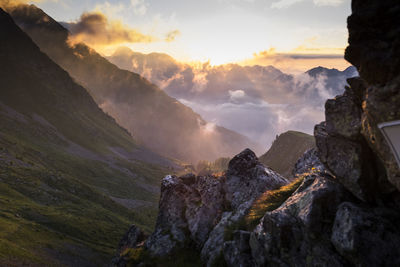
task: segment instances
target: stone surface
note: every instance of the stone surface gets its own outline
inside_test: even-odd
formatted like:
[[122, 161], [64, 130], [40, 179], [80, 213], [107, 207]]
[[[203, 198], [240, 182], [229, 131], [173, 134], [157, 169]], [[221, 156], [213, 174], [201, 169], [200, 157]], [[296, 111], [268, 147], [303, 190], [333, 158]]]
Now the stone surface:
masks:
[[400, 253], [400, 235], [398, 227], [400, 221], [399, 214], [391, 210], [382, 208], [360, 207], [352, 203], [346, 202], [341, 204], [337, 212], [332, 233], [331, 240], [338, 252], [346, 258], [355, 266], [400, 266], [400, 259], [398, 256]]
[[112, 259], [111, 266], [115, 266], [119, 267], [126, 266], [127, 263], [125, 259], [121, 255], [126, 249], [130, 248], [134, 248], [139, 246], [142, 245], [146, 237], [144, 233], [137, 227], [134, 225], [132, 225], [127, 232], [123, 237], [120, 242], [117, 249], [116, 256]]
[[[386, 170], [388, 180], [400, 191], [400, 170], [386, 141], [377, 126], [379, 123], [396, 120], [400, 119], [400, 72], [400, 22], [397, 17], [400, 11], [400, 5], [399, 1], [393, 0], [382, 1], [370, 0], [366, 1], [360, 0], [352, 0], [352, 6], [353, 14], [348, 18], [349, 40], [349, 45], [346, 50], [345, 57], [351, 63], [356, 66], [362, 79], [366, 81], [366, 88], [363, 93], [364, 99], [362, 106], [362, 133], [369, 145], [378, 156], [383, 163]], [[385, 178], [380, 180], [384, 182]]]
[[251, 250], [249, 242], [250, 240], [250, 232], [238, 230], [233, 233], [233, 240], [224, 243], [224, 247], [223, 252], [225, 261], [229, 266], [248, 267], [254, 266], [251, 254]]
[[316, 148], [312, 148], [305, 152], [300, 159], [298, 159], [293, 170], [293, 176], [297, 177], [306, 173], [310, 173], [315, 171], [319, 172], [323, 172], [327, 171], [324, 165], [321, 161], [318, 156], [318, 152]]
[[321, 123], [315, 127], [314, 133], [316, 138], [316, 142], [319, 154], [321, 160], [326, 166], [340, 181], [345, 187], [361, 200], [371, 200], [377, 192], [376, 175], [375, 160], [369, 148], [365, 142], [360, 142], [329, 134], [326, 130], [326, 123]]
[[161, 193], [158, 216], [155, 230], [146, 242], [147, 249], [155, 256], [164, 256], [172, 252], [174, 249], [181, 248], [190, 243], [200, 246], [204, 243], [209, 233], [217, 222], [224, 207], [224, 195], [222, 186], [223, 180], [212, 176], [204, 176], [196, 177], [193, 175], [187, 175], [180, 177], [172, 176], [168, 175], [163, 179], [161, 187]]
[[216, 257], [222, 253], [224, 240], [224, 233], [226, 228], [240, 220], [251, 206], [253, 202], [259, 195], [267, 190], [275, 189], [288, 183], [286, 179], [261, 164], [251, 150], [246, 149], [231, 160], [226, 174], [220, 177], [210, 176], [197, 176], [190, 174], [179, 177], [169, 175], [162, 179], [159, 212], [155, 229], [146, 242], [146, 247], [153, 256], [165, 256], [180, 248], [193, 245], [199, 249], [204, 260], [210, 265]]
[[275, 210], [265, 214], [260, 223], [251, 235], [250, 244], [253, 258], [257, 267], [258, 266], [343, 266], [346, 262], [335, 250], [329, 241], [331, 230], [337, 207], [341, 202], [350, 198], [350, 194], [345, 190], [346, 189], [331, 177], [317, 174], [313, 174], [306, 177], [303, 183], [297, 190], [282, 206]]

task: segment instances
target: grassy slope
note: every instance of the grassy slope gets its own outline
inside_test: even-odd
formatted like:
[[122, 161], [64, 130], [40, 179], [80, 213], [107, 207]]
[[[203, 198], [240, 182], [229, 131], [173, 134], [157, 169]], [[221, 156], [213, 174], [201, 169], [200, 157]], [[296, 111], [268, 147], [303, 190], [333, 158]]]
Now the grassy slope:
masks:
[[278, 136], [276, 140], [273, 143], [270, 149], [263, 155], [258, 159], [263, 163], [284, 176], [290, 178], [292, 170], [294, 166], [297, 161], [303, 154], [307, 150], [315, 146], [315, 141], [313, 136], [303, 133], [295, 131], [288, 131]]
[[[158, 193], [156, 189], [162, 176], [167, 172], [166, 168], [119, 156], [110, 152], [109, 147], [118, 147], [127, 152], [133, 151], [138, 148], [128, 133], [116, 124], [113, 119], [102, 112], [83, 88], [73, 82], [67, 73], [60, 68], [38, 49], [33, 43], [12, 21], [10, 17], [0, 9], [0, 30], [3, 34], [0, 38], [0, 78], [2, 82], [0, 93], [0, 265], [17, 266], [26, 264], [41, 266], [45, 265], [98, 266], [107, 264], [115, 249], [119, 240], [132, 222], [136, 223], [146, 231], [150, 232], [157, 212]], [[125, 199], [147, 201], [150, 206], [130, 210], [114, 202], [109, 196]]]

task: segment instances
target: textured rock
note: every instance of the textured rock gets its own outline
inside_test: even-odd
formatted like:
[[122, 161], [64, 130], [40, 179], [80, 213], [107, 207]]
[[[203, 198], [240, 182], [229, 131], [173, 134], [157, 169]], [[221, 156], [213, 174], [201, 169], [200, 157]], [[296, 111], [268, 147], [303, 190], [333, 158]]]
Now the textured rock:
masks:
[[353, 139], [359, 138], [361, 127], [361, 106], [345, 93], [344, 95], [338, 96], [334, 99], [330, 99], [326, 102], [325, 106], [326, 122], [326, 130], [328, 134], [337, 135]]
[[369, 207], [365, 208], [360, 207], [352, 203], [345, 202], [341, 204], [337, 212], [331, 238], [332, 242], [339, 253], [349, 260], [355, 266], [400, 266], [400, 259], [398, 256], [400, 253], [400, 234], [398, 230], [398, 226], [400, 221], [399, 214], [393, 211], [382, 208], [373, 208]]
[[375, 160], [368, 146], [362, 141], [359, 142], [330, 134], [326, 131], [326, 123], [321, 123], [315, 127], [314, 133], [316, 138], [316, 142], [319, 154], [321, 160], [326, 166], [340, 181], [345, 187], [361, 200], [370, 200], [377, 192], [376, 174], [377, 174], [375, 167]]
[[240, 230], [233, 233], [233, 240], [224, 243], [224, 247], [223, 251], [224, 255], [224, 259], [229, 266], [248, 267], [254, 266], [254, 264], [251, 255], [251, 249], [249, 244], [250, 238], [250, 232]]
[[[378, 156], [383, 163], [386, 170], [388, 180], [400, 191], [400, 170], [396, 163], [394, 157], [383, 136], [377, 127], [378, 123], [396, 120], [400, 120], [400, 22], [397, 17], [400, 11], [400, 2], [395, 0], [379, 1], [367, 0], [369, 1], [357, 0], [352, 0], [352, 6], [353, 14], [348, 18], [349, 40], [349, 45], [346, 50], [345, 57], [351, 63], [356, 66], [362, 79], [366, 81], [366, 87], [368, 88], [363, 91], [364, 101], [362, 105], [362, 133], [369, 145]], [[384, 182], [385, 178], [379, 179]]]
[[228, 171], [227, 171], [225, 187], [227, 201], [231, 204], [233, 210], [235, 210], [242, 204], [250, 200], [253, 201], [259, 195], [267, 190], [275, 189], [288, 183], [288, 182], [285, 178], [266, 167], [259, 162], [255, 154], [251, 150], [247, 149], [234, 157], [230, 162]]
[[308, 265], [315, 266], [341, 266], [345, 264], [345, 260], [337, 253], [329, 241], [331, 230], [337, 207], [341, 202], [350, 198], [350, 194], [344, 189], [344, 187], [330, 177], [313, 174], [306, 177], [303, 183], [291, 197], [279, 208], [271, 212], [267, 212], [256, 229], [251, 235], [250, 244], [253, 258], [257, 266], [304, 266]]
[[134, 225], [132, 225], [124, 236], [121, 240], [118, 246], [117, 252], [115, 257], [112, 259], [111, 266], [117, 266], [119, 267], [126, 266], [127, 263], [124, 257], [120, 255], [127, 249], [130, 248], [134, 248], [142, 245], [146, 237], [144, 233], [137, 227]]
[[257, 197], [266, 190], [277, 188], [288, 183], [286, 179], [261, 164], [251, 150], [246, 149], [231, 160], [226, 175], [220, 177], [208, 176], [197, 176], [190, 174], [179, 177], [168, 175], [162, 180], [159, 212], [155, 229], [146, 242], [146, 247], [152, 256], [165, 256], [170, 254], [175, 250], [189, 245], [197, 247], [201, 253], [203, 259], [210, 265], [223, 250], [225, 229], [241, 219]]
[[325, 166], [324, 165], [321, 161], [318, 156], [318, 152], [316, 148], [312, 148], [305, 152], [300, 159], [296, 162], [292, 175], [295, 176], [299, 176], [308, 173], [316, 171], [319, 172], [325, 172], [326, 170]]
[[167, 176], [162, 180], [159, 212], [155, 230], [146, 242], [147, 249], [155, 256], [164, 256], [172, 252], [174, 249], [181, 248], [190, 243], [200, 246], [204, 243], [209, 233], [217, 222], [224, 207], [224, 195], [222, 185], [224, 179], [218, 179], [212, 176], [203, 176], [197, 177], [190, 174], [179, 178], [175, 176]]

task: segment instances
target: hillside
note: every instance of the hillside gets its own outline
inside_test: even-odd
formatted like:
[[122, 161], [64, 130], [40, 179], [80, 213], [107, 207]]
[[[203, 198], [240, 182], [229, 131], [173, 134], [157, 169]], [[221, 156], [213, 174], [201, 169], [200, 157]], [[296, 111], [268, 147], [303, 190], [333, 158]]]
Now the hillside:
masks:
[[0, 9], [0, 143], [0, 266], [41, 266], [45, 265], [62, 266], [100, 266], [109, 260], [119, 239], [133, 221], [150, 232], [156, 215], [160, 179], [176, 165], [134, 143], [130, 134], [99, 108], [84, 88], [73, 81], [69, 74], [48, 58], [13, 21], [9, 15]]
[[288, 131], [278, 136], [268, 151], [259, 158], [260, 162], [271, 168], [287, 178], [291, 178], [292, 171], [298, 159], [303, 155], [305, 151], [315, 146], [315, 141], [313, 136], [303, 133], [295, 131]]
[[202, 159], [213, 160], [222, 156], [231, 156], [246, 147], [255, 146], [245, 137], [227, 129], [209, 124], [190, 109], [173, 98], [169, 97], [166, 93], [137, 74], [125, 70], [121, 70], [90, 48], [82, 43], [72, 46], [68, 44], [68, 31], [62, 26], [34, 5], [20, 5], [9, 10], [12, 16], [21, 27], [47, 55], [68, 72], [72, 77], [86, 88], [100, 107], [117, 120], [119, 124], [129, 130], [135, 138], [155, 152], [188, 162], [196, 162]]

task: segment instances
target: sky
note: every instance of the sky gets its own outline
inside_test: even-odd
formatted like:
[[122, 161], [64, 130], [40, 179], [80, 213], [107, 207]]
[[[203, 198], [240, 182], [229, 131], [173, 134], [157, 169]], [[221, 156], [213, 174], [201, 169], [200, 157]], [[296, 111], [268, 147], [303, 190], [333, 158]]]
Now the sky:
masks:
[[[232, 63], [239, 63], [243, 65], [267, 65], [272, 64], [289, 72], [303, 71], [321, 61], [323, 66], [343, 69], [349, 65], [343, 58], [343, 53], [347, 43], [346, 19], [350, 12], [350, 0], [190, 0], [79, 0], [36, 0], [35, 4], [57, 20], [77, 24], [82, 21], [82, 14], [96, 13], [105, 15], [107, 27], [127, 28], [139, 34], [142, 38], [120, 38], [118, 42], [106, 43], [93, 42], [94, 48], [106, 56], [112, 54], [117, 47], [124, 45], [135, 51], [146, 53], [155, 52], [167, 53], [179, 61], [188, 62], [198, 61], [203, 62], [209, 61], [213, 65]], [[91, 42], [81, 33], [79, 41]]]

